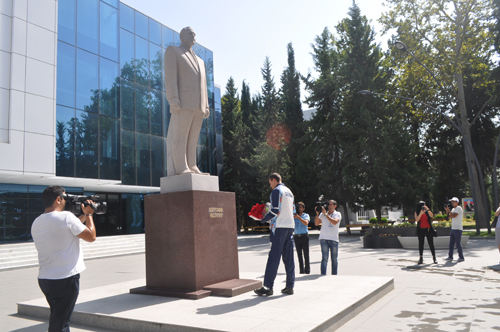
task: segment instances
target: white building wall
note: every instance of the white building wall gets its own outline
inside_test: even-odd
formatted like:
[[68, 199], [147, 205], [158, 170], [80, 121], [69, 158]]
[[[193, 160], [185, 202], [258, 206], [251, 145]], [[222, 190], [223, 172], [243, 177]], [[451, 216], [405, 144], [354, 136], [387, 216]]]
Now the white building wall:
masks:
[[57, 43], [57, 0], [0, 0], [0, 157], [0, 178], [8, 176], [28, 175], [55, 176], [55, 170], [56, 79]]

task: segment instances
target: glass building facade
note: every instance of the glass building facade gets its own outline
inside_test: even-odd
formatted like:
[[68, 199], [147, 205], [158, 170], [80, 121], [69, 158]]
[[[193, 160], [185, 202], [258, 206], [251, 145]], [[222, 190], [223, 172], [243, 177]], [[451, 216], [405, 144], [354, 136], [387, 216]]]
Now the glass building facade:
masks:
[[[163, 62], [163, 54], [169, 45], [180, 45], [179, 33], [116, 0], [58, 0], [57, 64], [56, 119], [56, 177], [113, 180], [127, 186], [160, 187], [160, 178], [166, 175], [165, 141], [169, 124], [169, 105], [165, 96]], [[40, 196], [45, 186], [0, 184], [0, 241], [29, 240], [31, 223], [43, 211]], [[211, 116], [204, 120], [198, 143], [197, 153], [198, 167], [205, 172], [222, 177], [222, 128], [220, 98], [220, 89], [214, 85], [213, 52], [197, 43], [192, 49], [205, 62], [210, 110]], [[108, 214], [96, 217], [97, 235], [130, 234], [144, 232], [143, 194], [139, 191], [120, 193], [104, 187], [102, 192], [85, 192], [83, 187], [65, 187], [70, 194], [97, 194], [108, 202]]]

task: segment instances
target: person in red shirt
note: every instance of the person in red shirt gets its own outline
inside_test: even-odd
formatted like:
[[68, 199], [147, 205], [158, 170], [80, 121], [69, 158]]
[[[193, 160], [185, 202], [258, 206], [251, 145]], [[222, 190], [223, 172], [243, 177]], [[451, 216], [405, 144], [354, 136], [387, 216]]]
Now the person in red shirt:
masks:
[[434, 216], [430, 209], [426, 206], [424, 201], [420, 201], [417, 206], [415, 213], [415, 219], [417, 223], [417, 233], [419, 244], [419, 253], [420, 257], [418, 263], [419, 264], [423, 264], [423, 257], [424, 241], [426, 237], [432, 254], [434, 263], [437, 264], [435, 253], [435, 248], [433, 242], [434, 230], [432, 226], [432, 220], [431, 220]]

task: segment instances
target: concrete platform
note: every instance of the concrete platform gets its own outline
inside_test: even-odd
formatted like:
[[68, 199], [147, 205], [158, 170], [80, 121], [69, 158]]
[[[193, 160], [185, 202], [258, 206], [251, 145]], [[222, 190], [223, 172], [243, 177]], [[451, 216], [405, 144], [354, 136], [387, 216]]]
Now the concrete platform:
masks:
[[[358, 276], [348, 275], [337, 276], [305, 275], [296, 275], [295, 295], [282, 295], [279, 290], [284, 287], [280, 281], [284, 277], [279, 275], [274, 288], [275, 295], [268, 297], [260, 297], [250, 292], [233, 297], [216, 297], [212, 296], [196, 301], [183, 299], [133, 294], [129, 294], [129, 289], [144, 286], [144, 278], [81, 291], [72, 319], [71, 323], [112, 330], [136, 332], [144, 331], [316, 331], [335, 330], [375, 302], [394, 289], [394, 279], [390, 277]], [[49, 309], [45, 299], [41, 298], [34, 300], [18, 303], [18, 314], [46, 319], [49, 315]], [[255, 275], [242, 273], [241, 277], [250, 279]]]

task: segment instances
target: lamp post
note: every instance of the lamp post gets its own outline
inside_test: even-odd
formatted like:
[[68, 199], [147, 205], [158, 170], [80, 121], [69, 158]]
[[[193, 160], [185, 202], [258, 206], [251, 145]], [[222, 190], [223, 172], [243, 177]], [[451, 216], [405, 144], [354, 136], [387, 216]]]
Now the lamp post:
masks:
[[[486, 192], [484, 184], [484, 179], [482, 174], [482, 170], [476, 155], [472, 147], [470, 140], [465, 136], [460, 128], [451, 118], [434, 107], [426, 103], [412, 98], [396, 95], [380, 93], [372, 92], [368, 90], [362, 90], [358, 92], [363, 95], [371, 95], [384, 96], [402, 99], [412, 101], [416, 103], [421, 104], [427, 107], [440, 115], [446, 119], [460, 134], [463, 140], [472, 153], [478, 173], [480, 178], [479, 183], [483, 197], [487, 198], [486, 197]], [[470, 176], [471, 186], [473, 194], [473, 198], [476, 203], [476, 194], [474, 189], [474, 180], [472, 176]], [[476, 230], [479, 235], [480, 229], [477, 222], [476, 225]], [[485, 211], [488, 211], [487, 203], [485, 198]], [[488, 232], [491, 232], [490, 224], [488, 221]]]

